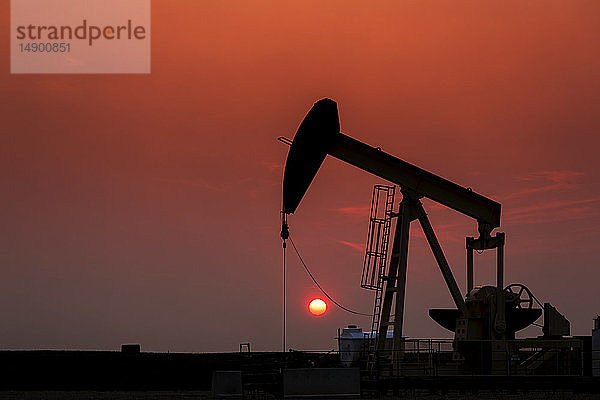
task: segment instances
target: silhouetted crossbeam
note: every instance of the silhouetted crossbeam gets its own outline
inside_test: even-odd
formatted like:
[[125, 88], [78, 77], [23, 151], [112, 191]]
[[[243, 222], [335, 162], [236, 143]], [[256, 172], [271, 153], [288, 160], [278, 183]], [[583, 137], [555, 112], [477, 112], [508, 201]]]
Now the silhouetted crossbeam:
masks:
[[302, 122], [293, 140], [286, 162], [283, 186], [283, 207], [285, 213], [293, 213], [296, 209], [321, 165], [328, 154], [341, 160], [396, 184], [404, 191], [410, 191], [418, 196], [428, 198], [477, 220], [480, 232], [488, 233], [500, 225], [501, 204], [434, 174], [341, 133], [336, 101], [328, 99], [322, 99], [313, 106]]

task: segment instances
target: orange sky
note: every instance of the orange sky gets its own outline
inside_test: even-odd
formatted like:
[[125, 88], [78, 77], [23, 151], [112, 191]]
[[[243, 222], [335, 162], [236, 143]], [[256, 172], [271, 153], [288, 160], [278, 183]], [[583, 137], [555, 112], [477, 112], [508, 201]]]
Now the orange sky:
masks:
[[[600, 4], [596, 1], [393, 1], [374, 2], [153, 0], [152, 13], [152, 75], [9, 75], [9, 1], [0, 6], [2, 40], [0, 178], [2, 183], [0, 245], [0, 312], [5, 322], [0, 330], [1, 348], [79, 348], [112, 349], [125, 342], [140, 342], [145, 350], [198, 351], [237, 350], [239, 342], [252, 342], [252, 350], [280, 349], [281, 245], [278, 235], [282, 169], [287, 148], [274, 140], [279, 135], [291, 136], [314, 101], [327, 96], [339, 102], [342, 131], [501, 202], [507, 242], [505, 282], [524, 282], [541, 301], [550, 301], [571, 320], [573, 334], [590, 334], [592, 318], [600, 311], [600, 257], [595, 249], [600, 217], [599, 127], [600, 81]], [[351, 308], [371, 313], [372, 295], [359, 287], [371, 187], [380, 180], [329, 158], [290, 223], [295, 240], [314, 273], [333, 296]], [[405, 328], [409, 337], [440, 337], [448, 334], [427, 317], [427, 308], [452, 306], [452, 299], [416, 224], [410, 250]], [[288, 344], [297, 349], [333, 349], [336, 329], [350, 323], [368, 326], [370, 319], [353, 317], [332, 306], [320, 319], [309, 316], [305, 304], [317, 291], [290, 252]], [[464, 285], [464, 236], [477, 234], [474, 221], [426, 201], [426, 205], [461, 289]], [[477, 256], [476, 283], [493, 282], [492, 256]]]

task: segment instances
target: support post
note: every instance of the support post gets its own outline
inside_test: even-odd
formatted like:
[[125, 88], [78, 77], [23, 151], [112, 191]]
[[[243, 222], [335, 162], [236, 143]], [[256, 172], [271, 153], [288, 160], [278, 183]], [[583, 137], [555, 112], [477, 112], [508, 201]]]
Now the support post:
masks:
[[492, 236], [481, 234], [479, 238], [466, 237], [467, 257], [467, 289], [470, 291], [473, 287], [473, 250], [481, 250], [496, 249], [497, 253], [496, 302], [496, 314], [490, 332], [490, 336], [494, 336], [498, 339], [505, 338], [506, 329], [504, 287], [504, 257], [505, 233], [499, 232]]
[[502, 231], [496, 234], [497, 244], [497, 307], [496, 320], [494, 325], [494, 329], [501, 339], [505, 337], [506, 328], [505, 313], [504, 282], [503, 284], [504, 266], [504, 251], [505, 235]]
[[396, 294], [394, 314], [393, 353], [394, 359], [398, 359], [399, 353], [402, 347], [402, 339], [403, 323], [405, 299], [406, 278], [407, 272], [408, 246], [409, 238], [410, 224], [414, 215], [411, 209], [411, 205], [407, 205], [409, 217], [402, 219], [401, 224], [399, 251], [397, 263], [398, 272], [396, 282]]
[[447, 286], [457, 307], [464, 317], [466, 314], [466, 308], [464, 300], [456, 282], [454, 278], [451, 270], [431, 224], [422, 205], [419, 200], [416, 205], [419, 214], [418, 219], [435, 258], [443, 276]]
[[[396, 334], [401, 339], [401, 335], [403, 316], [405, 287], [406, 281], [406, 265], [408, 250], [408, 243], [410, 224], [415, 218], [412, 212], [408, 197], [405, 195], [400, 205], [394, 237], [390, 262], [387, 273], [385, 277], [385, 290], [381, 313], [380, 323], [377, 336], [377, 347], [376, 349], [379, 353], [384, 350], [391, 313], [393, 299], [396, 295], [396, 307], [394, 311], [394, 350], [396, 347]], [[398, 297], [402, 297], [400, 309], [398, 307]], [[404, 273], [400, 272], [402, 263], [404, 266]]]
[[495, 235], [498, 241], [497, 248], [497, 286], [499, 290], [503, 290], [504, 286], [503, 282], [504, 268], [504, 254], [505, 234], [504, 232], [500, 232]]
[[467, 294], [471, 292], [474, 286], [473, 257], [474, 257], [472, 244], [473, 238], [471, 237], [466, 237], [467, 260]]

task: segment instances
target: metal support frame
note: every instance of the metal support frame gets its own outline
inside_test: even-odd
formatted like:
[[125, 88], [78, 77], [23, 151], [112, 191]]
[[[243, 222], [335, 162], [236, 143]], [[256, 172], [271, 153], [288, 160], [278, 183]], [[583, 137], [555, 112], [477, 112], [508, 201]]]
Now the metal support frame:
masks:
[[400, 356], [402, 346], [402, 337], [407, 267], [410, 224], [413, 220], [418, 220], [425, 234], [426, 238], [454, 301], [461, 313], [466, 314], [466, 307], [462, 296], [437, 238], [421, 202], [418, 197], [411, 193], [403, 191], [403, 197], [399, 211], [388, 273], [385, 279], [386, 284], [379, 329], [377, 337], [377, 352], [384, 351], [388, 328], [391, 323], [391, 305], [395, 301], [393, 324], [394, 328], [393, 337], [393, 358]]
[[472, 238], [467, 237], [466, 239], [467, 245], [466, 244], [467, 252], [467, 286], [466, 290], [467, 294], [470, 293], [474, 286], [473, 265], [473, 247], [469, 246], [469, 239], [474, 239]]
[[[406, 274], [408, 250], [408, 243], [410, 224], [416, 218], [412, 212], [412, 208], [408, 197], [404, 196], [400, 205], [393, 242], [390, 262], [387, 274], [384, 278], [385, 284], [384, 297], [377, 340], [377, 352], [384, 350], [391, 313], [392, 303], [396, 294], [394, 326], [394, 343], [393, 350], [400, 349], [401, 336], [403, 321], [404, 299], [406, 280]], [[395, 336], [399, 336], [398, 340]]]
[[432, 251], [444, 278], [447, 286], [450, 291], [455, 304], [462, 314], [462, 315], [466, 315], [466, 306], [462, 295], [455, 280], [451, 270], [431, 224], [422, 206], [419, 201], [419, 205], [422, 212], [419, 217], [419, 221]]
[[492, 236], [482, 234], [479, 238], [469, 237], [466, 238], [467, 259], [467, 293], [473, 289], [474, 282], [473, 271], [473, 250], [483, 251], [491, 249], [496, 249], [497, 255], [497, 267], [496, 286], [497, 290], [496, 301], [496, 317], [494, 323], [494, 329], [498, 339], [505, 338], [506, 327], [505, 312], [504, 287], [504, 256], [505, 232], [499, 232]]

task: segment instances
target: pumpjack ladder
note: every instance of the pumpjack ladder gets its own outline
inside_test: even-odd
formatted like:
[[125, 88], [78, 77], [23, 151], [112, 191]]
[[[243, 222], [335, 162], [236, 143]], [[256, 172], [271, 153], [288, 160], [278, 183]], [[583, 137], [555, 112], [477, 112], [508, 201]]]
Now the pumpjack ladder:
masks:
[[[369, 369], [373, 368], [375, 359], [374, 358], [377, 338], [376, 333], [379, 329], [383, 292], [385, 271], [387, 263], [387, 256], [393, 213], [393, 206], [395, 194], [395, 186], [375, 185], [373, 190], [373, 194], [370, 215], [370, 219], [364, 263], [361, 280], [361, 287], [375, 291], [375, 296], [371, 329], [366, 338], [369, 356], [373, 360], [369, 359]], [[379, 206], [384, 202], [384, 211], [382, 213]]]

